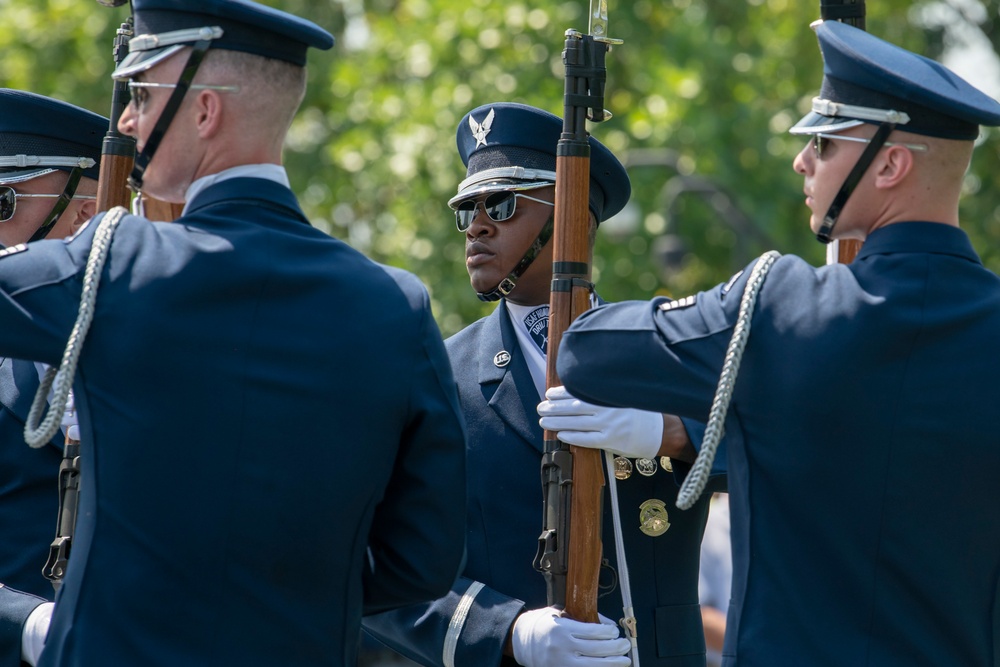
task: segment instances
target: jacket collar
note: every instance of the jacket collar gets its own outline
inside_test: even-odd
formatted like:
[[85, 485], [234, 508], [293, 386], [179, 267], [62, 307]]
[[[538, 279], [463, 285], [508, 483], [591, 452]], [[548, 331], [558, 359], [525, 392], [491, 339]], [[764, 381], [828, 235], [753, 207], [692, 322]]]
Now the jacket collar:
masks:
[[981, 265], [981, 260], [972, 246], [967, 234], [958, 227], [941, 223], [915, 221], [894, 223], [873, 231], [865, 241], [855, 261], [879, 254], [894, 253], [927, 253], [955, 255]]
[[223, 180], [198, 192], [192, 201], [186, 205], [185, 216], [195, 214], [209, 207], [230, 201], [251, 201], [265, 207], [283, 209], [293, 216], [308, 224], [308, 220], [302, 211], [293, 192], [282, 184], [266, 179], [241, 177]]
[[481, 351], [479, 361], [478, 380], [481, 385], [496, 385], [496, 389], [489, 401], [489, 405], [504, 422], [521, 437], [539, 451], [543, 451], [542, 430], [538, 423], [537, 406], [539, 399], [514, 331], [505, 302], [501, 300], [498, 306], [485, 321], [479, 347]]

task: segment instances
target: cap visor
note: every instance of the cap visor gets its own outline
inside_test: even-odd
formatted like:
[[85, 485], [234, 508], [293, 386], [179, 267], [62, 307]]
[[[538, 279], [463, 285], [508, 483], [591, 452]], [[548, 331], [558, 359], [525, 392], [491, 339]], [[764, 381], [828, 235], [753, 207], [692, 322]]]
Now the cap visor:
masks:
[[789, 133], [795, 135], [802, 135], [815, 134], [821, 132], [838, 132], [864, 124], [863, 121], [855, 119], [848, 119], [820, 114], [816, 112], [810, 112], [797, 123], [789, 129]]
[[24, 169], [0, 170], [0, 185], [6, 185], [20, 183], [57, 171], [57, 169], [49, 167], [35, 167], [37, 168]]
[[472, 185], [462, 190], [448, 201], [448, 206], [454, 209], [460, 202], [484, 194], [503, 191], [516, 191], [531, 190], [554, 185], [553, 181], [519, 181], [515, 179], [497, 179]]
[[131, 51], [111, 75], [113, 79], [125, 79], [147, 70], [176, 53], [186, 45], [181, 43], [156, 49], [132, 52]]

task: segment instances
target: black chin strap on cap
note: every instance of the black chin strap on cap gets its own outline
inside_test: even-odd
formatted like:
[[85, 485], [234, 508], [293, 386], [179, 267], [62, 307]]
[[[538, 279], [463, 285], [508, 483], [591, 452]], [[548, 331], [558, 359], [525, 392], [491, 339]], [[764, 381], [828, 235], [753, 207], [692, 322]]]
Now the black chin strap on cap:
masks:
[[137, 192], [141, 189], [145, 171], [170, 125], [186, 94], [205, 55], [211, 44], [212, 38], [208, 37], [193, 44], [191, 53], [173, 91], [147, 140], [141, 153], [135, 157], [133, 168], [128, 180], [130, 188]]
[[54, 226], [61, 215], [66, 209], [73, 198], [83, 174], [83, 169], [80, 167], [75, 167], [70, 173], [69, 178], [62, 192], [59, 196], [54, 205], [42, 224], [36, 231], [28, 241], [31, 242], [45, 238]]
[[896, 126], [896, 123], [882, 123], [868, 144], [852, 170], [848, 175], [830, 206], [816, 235], [819, 241], [825, 244], [832, 242], [832, 231], [849, 197], [860, 181], [865, 172]]
[[524, 273], [551, 238], [554, 230], [554, 216], [550, 216], [533, 243], [513, 270], [501, 281], [497, 287], [488, 292], [476, 292], [479, 300], [490, 302], [499, 300], [513, 291], [520, 276]]

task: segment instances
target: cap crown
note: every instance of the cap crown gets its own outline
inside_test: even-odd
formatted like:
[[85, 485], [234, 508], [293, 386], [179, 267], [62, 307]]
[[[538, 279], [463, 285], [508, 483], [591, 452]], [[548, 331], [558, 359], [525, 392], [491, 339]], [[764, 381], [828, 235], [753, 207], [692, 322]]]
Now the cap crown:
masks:
[[82, 161], [93, 160], [93, 165], [85, 168], [82, 175], [97, 180], [103, 140], [111, 122], [105, 117], [65, 102], [28, 92], [10, 89], [0, 89], [0, 161], [23, 163], [0, 165], [0, 183], [23, 181], [53, 169], [69, 171]]
[[[460, 156], [467, 167], [467, 177], [453, 201], [485, 191], [503, 189], [513, 182], [548, 181], [555, 182], [556, 152], [563, 124], [559, 117], [538, 108], [516, 103], [496, 103], [481, 106], [467, 113], [458, 126], [456, 139]], [[609, 149], [590, 136], [590, 207], [599, 222], [608, 219], [623, 208], [631, 193], [630, 181], [625, 168]]]
[[330, 33], [308, 20], [249, 0], [133, 0], [135, 24], [134, 37], [130, 44], [130, 53], [113, 74], [116, 78], [125, 78], [149, 68], [188, 44], [194, 44], [201, 36], [197, 30], [204, 28], [221, 28], [221, 34], [212, 39], [211, 47], [245, 52], [289, 62], [301, 66], [306, 65], [306, 54], [309, 46], [325, 50], [333, 47], [334, 39]]
[[[824, 61], [824, 79], [819, 99], [814, 104], [814, 111], [793, 127], [793, 133], [806, 133], [829, 130], [831, 125], [843, 126], [845, 120], [853, 119], [866, 122], [878, 122], [864, 116], [864, 109], [899, 112], [902, 116], [897, 128], [913, 133], [945, 138], [970, 140], [977, 138], [979, 125], [1000, 125], [1000, 104], [939, 63], [884, 41], [864, 31], [836, 21], [824, 21], [815, 28]], [[837, 105], [862, 108], [860, 110], [838, 110]]]

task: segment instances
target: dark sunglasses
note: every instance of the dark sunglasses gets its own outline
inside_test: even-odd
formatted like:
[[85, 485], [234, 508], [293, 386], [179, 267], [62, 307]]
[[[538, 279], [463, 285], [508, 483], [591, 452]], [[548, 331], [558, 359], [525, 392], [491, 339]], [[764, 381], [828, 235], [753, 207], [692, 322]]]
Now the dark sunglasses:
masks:
[[[23, 194], [17, 193], [11, 186], [0, 186], [0, 222], [7, 221], [13, 217], [15, 212], [17, 199], [26, 198], [58, 198], [62, 196], [61, 194]], [[74, 195], [71, 199], [87, 199], [94, 200], [97, 196], [79, 195]]]
[[502, 191], [491, 194], [483, 200], [470, 199], [460, 202], [455, 208], [456, 224], [459, 231], [464, 232], [468, 230], [476, 216], [478, 207], [482, 205], [484, 212], [493, 222], [502, 222], [510, 219], [516, 213], [516, 199], [520, 197], [554, 207], [554, 203], [511, 191]]
[[[814, 133], [811, 141], [815, 158], [821, 161], [825, 149], [829, 144], [830, 141], [846, 141], [858, 143], [870, 143], [872, 139], [866, 138], [827, 133]], [[924, 144], [899, 143], [886, 141], [882, 146], [887, 147], [897, 145], [904, 146], [914, 151], [922, 152], [928, 150], [928, 146]]]

